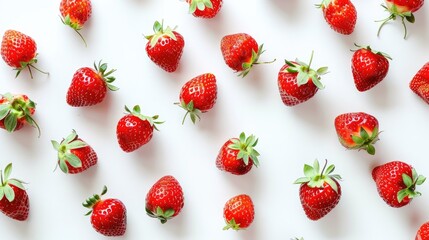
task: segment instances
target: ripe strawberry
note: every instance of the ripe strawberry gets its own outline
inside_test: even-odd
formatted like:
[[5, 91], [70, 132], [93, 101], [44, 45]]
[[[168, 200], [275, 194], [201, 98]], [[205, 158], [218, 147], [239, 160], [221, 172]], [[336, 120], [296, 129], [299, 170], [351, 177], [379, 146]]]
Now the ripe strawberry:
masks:
[[327, 163], [326, 161], [322, 171], [319, 171], [319, 162], [315, 159], [313, 167], [306, 164], [304, 166], [304, 172], [305, 176], [298, 179], [293, 183], [297, 184], [301, 184], [299, 192], [301, 204], [308, 218], [312, 220], [317, 220], [323, 217], [331, 211], [339, 202], [341, 195], [341, 187], [337, 180], [342, 179], [338, 174], [331, 175], [335, 168], [335, 165], [330, 165], [326, 168]]
[[242, 230], [248, 228], [254, 220], [254, 215], [255, 215], [253, 202], [250, 196], [243, 194], [235, 196], [228, 200], [225, 204], [223, 212], [224, 217], [226, 225], [223, 230], [233, 229], [234, 230]]
[[373, 116], [369, 114], [362, 112], [355, 112], [351, 113], [345, 113], [337, 116], [334, 121], [334, 125], [337, 133], [338, 138], [340, 142], [345, 148], [350, 149], [359, 149], [357, 150], [365, 149], [369, 154], [374, 155], [375, 151], [374, 143], [379, 140], [378, 136], [380, 132], [379, 131], [379, 127], [378, 120]]
[[250, 171], [253, 165], [258, 167], [259, 163], [258, 159], [259, 153], [253, 148], [257, 145], [258, 139], [254, 135], [250, 135], [247, 139], [244, 132], [240, 134], [239, 138], [232, 138], [225, 142], [221, 148], [217, 157], [216, 161], [216, 165], [220, 170], [229, 172], [236, 175], [243, 175]]
[[178, 67], [183, 51], [184, 46], [185, 44], [183, 36], [179, 33], [168, 27], [164, 30], [163, 24], [156, 21], [154, 24], [153, 29], [155, 33], [145, 37], [149, 40], [146, 45], [146, 51], [150, 59], [157, 65], [163, 69], [168, 72], [174, 72]]
[[127, 215], [126, 208], [122, 201], [115, 199], [111, 198], [107, 199], [100, 199], [107, 191], [107, 187], [104, 185], [101, 195], [95, 194], [91, 197], [86, 200], [83, 204], [84, 207], [91, 209], [86, 215], [91, 214], [91, 224], [95, 230], [103, 235], [108, 236], [121, 236], [125, 234], [127, 225]]
[[415, 23], [415, 18], [413, 13], [420, 9], [424, 5], [424, 0], [385, 0], [386, 4], [381, 6], [390, 13], [390, 16], [385, 19], [378, 21], [383, 23], [380, 26], [378, 31], [377, 36], [379, 36], [381, 30], [384, 25], [391, 20], [396, 20], [397, 17], [400, 17], [404, 28], [404, 40], [407, 35], [407, 30], [405, 22], [406, 19], [410, 23]]
[[142, 146], [150, 141], [153, 135], [153, 129], [158, 130], [155, 124], [159, 124], [164, 123], [157, 121], [158, 115], [151, 117], [145, 116], [141, 114], [140, 106], [136, 105], [131, 112], [127, 106], [125, 106], [125, 109], [128, 114], [122, 117], [118, 122], [116, 131], [117, 137], [118, 142], [122, 150], [126, 152], [131, 152], [136, 150]]
[[18, 31], [12, 30], [8, 30], [4, 33], [1, 45], [1, 55], [3, 59], [9, 66], [14, 67], [17, 72], [15, 78], [20, 74], [23, 69], [28, 68], [31, 78], [33, 78], [31, 68], [33, 68], [40, 72], [46, 74], [50, 74], [43, 71], [34, 66], [37, 62], [37, 46], [35, 41], [29, 36], [22, 33]]
[[40, 136], [40, 129], [38, 125], [32, 116], [35, 112], [36, 105], [33, 101], [29, 99], [27, 95], [7, 93], [0, 95], [0, 128], [6, 129], [8, 132], [12, 132], [20, 130], [23, 126], [27, 123], [37, 128]]
[[425, 222], [427, 223], [422, 224], [418, 230], [416, 235], [415, 240], [429, 240], [429, 222]]
[[66, 98], [68, 104], [74, 107], [91, 106], [102, 102], [106, 95], [108, 89], [112, 91], [118, 90], [119, 89], [111, 84], [114, 80], [115, 82], [115, 77], [109, 75], [117, 69], [113, 69], [106, 73], [107, 68], [107, 64], [100, 61], [97, 67], [94, 62], [94, 69], [88, 67], [84, 67], [77, 70], [74, 75], [72, 79], [71, 84], [68, 90]]
[[220, 10], [223, 2], [223, 0], [186, 0], [190, 7], [189, 8], [189, 13], [193, 14], [196, 17], [207, 18], [211, 18], [215, 17]]
[[266, 63], [272, 63], [270, 62], [258, 62], [260, 55], [264, 52], [262, 43], [259, 47], [256, 41], [253, 37], [245, 33], [238, 33], [224, 36], [221, 40], [221, 51], [225, 62], [229, 67], [239, 73], [238, 77], [239, 76], [245, 77], [250, 71], [253, 65], [257, 64]]
[[194, 124], [196, 122], [196, 118], [200, 119], [200, 114], [212, 109], [217, 99], [217, 86], [216, 79], [214, 75], [210, 73], [207, 73], [196, 76], [184, 84], [181, 89], [180, 96], [179, 94], [180, 103], [175, 103], [187, 111], [183, 119], [182, 124], [183, 124], [188, 114]]
[[60, 4], [61, 21], [66, 25], [69, 26], [76, 31], [77, 34], [79, 35], [86, 45], [86, 41], [80, 33], [79, 30], [81, 30], [86, 21], [90, 18], [92, 11], [91, 0], [62, 0]]
[[62, 171], [65, 173], [76, 174], [84, 171], [97, 163], [98, 158], [95, 152], [90, 145], [89, 146], [86, 142], [79, 138], [75, 130], [69, 135], [59, 143], [53, 139], [51, 142], [54, 148], [58, 153], [58, 161], [57, 163]]
[[361, 47], [355, 44], [359, 49], [355, 51], [352, 57], [351, 64], [352, 72], [356, 88], [360, 91], [366, 91], [372, 88], [380, 82], [385, 78], [388, 72], [389, 67], [389, 63], [388, 59], [392, 60], [387, 54], [377, 51], [372, 50], [369, 46], [365, 47]]
[[12, 162], [5, 167], [4, 175], [0, 169], [0, 211], [10, 218], [22, 221], [26, 220], [28, 217], [30, 208], [29, 203], [29, 198], [25, 189], [22, 181], [14, 178], [9, 178], [12, 170]]
[[146, 196], [146, 212], [150, 217], [157, 218], [164, 224], [170, 219], [178, 215], [183, 207], [184, 205], [184, 198], [182, 188], [177, 180], [172, 176], [167, 175], [161, 178], [153, 185], [149, 191]]
[[425, 181], [425, 177], [417, 174], [416, 170], [406, 163], [399, 161], [393, 161], [375, 167], [372, 171], [372, 177], [376, 184], [378, 192], [381, 198], [390, 206], [396, 208], [402, 207], [410, 203], [412, 199], [422, 194], [416, 191], [415, 190], [417, 185], [421, 185]]
[[287, 106], [293, 106], [306, 101], [313, 97], [319, 89], [323, 89], [324, 87], [320, 81], [320, 76], [326, 74], [328, 69], [327, 67], [321, 67], [316, 71], [310, 68], [312, 62], [313, 56], [313, 52], [312, 52], [309, 64], [303, 63], [297, 59], [293, 62], [291, 61], [285, 60], [285, 63], [280, 70], [278, 74], [278, 85], [281, 98], [283, 102]]
[[323, 0], [321, 4], [315, 5], [322, 9], [323, 14], [326, 21], [333, 30], [341, 34], [350, 35], [354, 30], [356, 24], [357, 16], [357, 12], [355, 7], [350, 0]]
[[410, 89], [427, 103], [429, 104], [429, 62], [428, 62], [417, 72], [411, 81], [409, 85]]

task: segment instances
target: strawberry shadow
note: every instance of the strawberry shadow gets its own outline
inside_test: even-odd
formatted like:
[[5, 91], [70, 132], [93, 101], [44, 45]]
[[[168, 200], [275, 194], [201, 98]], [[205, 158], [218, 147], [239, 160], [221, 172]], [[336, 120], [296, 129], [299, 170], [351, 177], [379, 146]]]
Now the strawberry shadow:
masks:
[[297, 17], [303, 16], [305, 15], [299, 14], [303, 11], [301, 11], [302, 7], [302, 2], [304, 1], [296, 0], [270, 0], [270, 1], [273, 5], [273, 9], [278, 11], [280, 12], [281, 11], [280, 15], [283, 17], [286, 17], [295, 21], [296, 21]]
[[[0, 214], [0, 226], [1, 224], [3, 230], [6, 230], [13, 233], [14, 234], [9, 236], [17, 237], [14, 239], [30, 239], [34, 237], [34, 233], [31, 228], [31, 226], [37, 224], [33, 221], [40, 221], [36, 219], [32, 216], [31, 206], [32, 208], [31, 202], [31, 198], [30, 200], [30, 212], [27, 220], [25, 221], [18, 221], [10, 218], [1, 213]], [[7, 232], [5, 236], [8, 236]], [[4, 236], [3, 234], [2, 239]]]
[[392, 93], [394, 92], [393, 85], [394, 82], [398, 82], [394, 79], [395, 77], [393, 76], [389, 77], [389, 73], [384, 80], [378, 84], [371, 89], [367, 91], [359, 93], [360, 94], [364, 96], [364, 98], [371, 102], [370, 104], [378, 107], [384, 109], [388, 108], [393, 107], [396, 105], [396, 101], [395, 97]]
[[[135, 162], [135, 163], [145, 174], [155, 178], [158, 177], [158, 173], [163, 169], [164, 162], [161, 160], [166, 158], [163, 153], [160, 149], [161, 143], [160, 136], [153, 136], [149, 142], [133, 152], [129, 153], [125, 153], [128, 159], [122, 159], [125, 160], [130, 160]], [[158, 132], [154, 131], [154, 135], [160, 134]], [[117, 144], [119, 149], [120, 149], [119, 145]], [[121, 151], [123, 150], [118, 150]]]
[[320, 134], [327, 133], [323, 135], [327, 135], [332, 129], [334, 118], [331, 119], [326, 113], [324, 106], [330, 106], [330, 104], [324, 103], [322, 97], [323, 96], [317, 96], [324, 93], [320, 90], [315, 96], [307, 101], [291, 107], [285, 106], [285, 108], [289, 108], [291, 112], [299, 118], [305, 121], [311, 127], [315, 129], [311, 129]]

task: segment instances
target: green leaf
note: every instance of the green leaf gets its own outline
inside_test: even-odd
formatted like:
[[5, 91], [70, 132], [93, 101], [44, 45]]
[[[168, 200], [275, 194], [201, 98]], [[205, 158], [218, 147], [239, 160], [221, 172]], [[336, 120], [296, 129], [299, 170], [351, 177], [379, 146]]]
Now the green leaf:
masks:
[[400, 190], [397, 194], [397, 199], [400, 204], [403, 200], [408, 194], [408, 193], [407, 189], [404, 189]]
[[304, 167], [304, 175], [309, 178], [311, 178], [317, 174], [312, 166], [305, 164]]
[[4, 193], [4, 188], [0, 186], [0, 200], [2, 200], [5, 194]]
[[69, 172], [68, 167], [65, 161], [66, 160], [60, 160], [59, 162], [59, 166], [61, 170], [65, 173], [68, 173]]
[[318, 71], [316, 71], [318, 75], [322, 75], [327, 73], [328, 71], [328, 67], [322, 67], [318, 69], [316, 70]]
[[159, 216], [163, 216], [164, 214], [163, 210], [158, 206], [156, 209], [156, 215]]
[[54, 149], [58, 151], [60, 147], [60, 145], [57, 141], [53, 140], [51, 140], [52, 145]]
[[314, 168], [315, 175], [318, 175], [320, 171], [320, 166], [318, 160], [316, 159], [313, 164], [313, 168]]
[[374, 155], [376, 150], [375, 149], [374, 145], [370, 144], [368, 144], [366, 148], [368, 149], [366, 149], [369, 154]]
[[66, 153], [65, 156], [66, 159], [69, 164], [75, 168], [78, 168], [82, 167], [82, 163], [80, 159], [75, 155], [71, 153]]
[[329, 187], [330, 185], [332, 189], [337, 193], [338, 193], [338, 187], [335, 181], [328, 177], [328, 178], [325, 179], [326, 183], [328, 183]]
[[119, 90], [119, 87], [117, 87], [109, 83], [108, 82], [107, 86], [110, 91], [115, 91]]
[[415, 18], [413, 14], [411, 13], [410, 15], [405, 17], [408, 22], [413, 23], [415, 22]]
[[14, 131], [17, 125], [17, 116], [14, 114], [8, 114], [5, 119], [5, 127], [7, 131], [12, 132]]
[[0, 105], [0, 120], [5, 118], [9, 113], [10, 111], [10, 106], [8, 105]]
[[407, 187], [411, 187], [413, 185], [413, 181], [410, 176], [406, 175], [408, 174], [403, 173], [402, 175], [402, 179], [404, 183]]
[[169, 218], [171, 218], [174, 214], [175, 213], [174, 209], [169, 209], [164, 212], [164, 217], [168, 219]]
[[369, 135], [367, 131], [362, 127], [360, 129], [360, 136], [364, 141], [368, 139], [369, 139]]
[[416, 183], [416, 185], [420, 185], [424, 183], [426, 179], [427, 178], [421, 175], [420, 174], [417, 178]]
[[4, 193], [8, 201], [11, 202], [15, 199], [15, 193], [13, 189], [8, 185], [7, 185], [3, 188], [4, 192]]
[[8, 178], [9, 179], [12, 169], [12, 163], [10, 163], [5, 167], [4, 172], [4, 177], [3, 181], [6, 182], [7, 182]]
[[104, 185], [101, 193], [102, 196], [106, 194], [108, 190], [107, 188], [108, 187]]
[[335, 166], [333, 165], [332, 165], [328, 166], [328, 167], [325, 171], [325, 175], [329, 175], [331, 173], [335, 170]]
[[299, 72], [297, 76], [297, 85], [300, 86], [307, 83], [309, 78], [309, 75], [308, 74], [303, 72]]
[[300, 184], [309, 182], [311, 179], [312, 178], [306, 177], [300, 177], [302, 178], [297, 178], [299, 179], [295, 180], [294, 184]]
[[62, 142], [69, 143], [77, 137], [77, 134], [75, 130], [72, 130], [72, 133], [68, 135], [64, 141]]
[[88, 146], [86, 143], [80, 140], [76, 140], [74, 141], [73, 141], [67, 145], [67, 148], [71, 150], [72, 149], [77, 149], [82, 148]]
[[9, 178], [8, 183], [17, 187], [23, 190], [25, 190], [25, 188], [22, 183], [22, 182], [16, 179], [10, 179]]

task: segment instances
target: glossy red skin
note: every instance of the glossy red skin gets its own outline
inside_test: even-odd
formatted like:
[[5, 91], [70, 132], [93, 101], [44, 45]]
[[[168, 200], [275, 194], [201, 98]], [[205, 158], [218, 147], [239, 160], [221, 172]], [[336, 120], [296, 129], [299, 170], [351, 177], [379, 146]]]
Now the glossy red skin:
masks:
[[223, 171], [226, 171], [236, 175], [243, 175], [250, 171], [251, 170], [253, 165], [253, 162], [250, 158], [248, 164], [246, 165], [242, 159], [237, 159], [237, 156], [239, 152], [239, 150], [235, 150], [228, 147], [232, 143], [232, 139], [231, 139], [224, 143], [219, 152], [216, 160], [216, 164], [217, 168]]
[[68, 14], [72, 23], [76, 23], [81, 27], [83, 26], [85, 22], [89, 19], [92, 13], [92, 8], [91, 1], [89, 0], [62, 0], [60, 4], [60, 12], [63, 18], [65, 18]]
[[167, 35], [163, 35], [165, 36], [159, 38], [155, 46], [151, 47], [150, 42], [150, 38], [146, 45], [146, 51], [150, 59], [157, 65], [163, 69], [168, 72], [172, 72], [176, 71], [179, 65], [180, 60], [183, 53], [184, 46], [185, 44], [183, 36], [179, 33], [175, 31], [172, 31], [176, 38], [176, 40], [172, 39]]
[[172, 176], [167, 175], [158, 180], [151, 188], [148, 192], [146, 196], [146, 209], [156, 215], [156, 210], [159, 206], [164, 212], [170, 209], [174, 209], [174, 213], [172, 217], [178, 216], [184, 205], [184, 197], [182, 188], [177, 180]]
[[221, 40], [221, 50], [225, 63], [232, 69], [236, 71], [243, 71], [243, 63], [251, 63], [252, 51], [258, 54], [258, 45], [253, 37], [245, 33], [238, 33], [224, 36]]
[[409, 85], [410, 89], [427, 103], [429, 104], [429, 62], [428, 62], [417, 72], [411, 81]]
[[[278, 86], [281, 98], [283, 102], [286, 106], [294, 106], [301, 103], [305, 102], [311, 98], [317, 93], [318, 89], [310, 78], [307, 83], [300, 86], [298, 86], [297, 81], [297, 77], [298, 73], [290, 73], [285, 69], [290, 68], [288, 64], [283, 65], [278, 74]], [[293, 62], [294, 64], [299, 65], [298, 63]]]
[[429, 240], [429, 222], [425, 222], [427, 223], [422, 224], [419, 228], [416, 235], [415, 240]]
[[386, 3], [389, 9], [393, 8], [392, 7], [392, 5], [396, 5], [400, 13], [409, 12], [414, 12], [418, 10], [423, 6], [424, 2], [424, 0], [386, 0]]
[[129, 114], [122, 117], [118, 122], [116, 131], [117, 137], [118, 142], [122, 150], [126, 152], [131, 152], [136, 150], [147, 143], [152, 139], [153, 133], [153, 126], [150, 125], [149, 121], [140, 119], [140, 118], [131, 114]]
[[307, 183], [301, 184], [299, 192], [300, 198], [301, 203], [305, 213], [309, 219], [314, 220], [318, 220], [326, 215], [335, 208], [335, 207], [339, 202], [342, 193], [341, 191], [341, 187], [337, 181], [333, 179], [337, 185], [339, 191], [335, 192], [334, 190], [330, 185], [325, 182], [322, 188], [316, 188], [309, 187]]
[[227, 223], [234, 219], [237, 225], [239, 224], [240, 229], [244, 229], [248, 227], [252, 224], [255, 215], [253, 202], [249, 195], [242, 194], [234, 197], [228, 200], [225, 205], [223, 210], [224, 214], [224, 218]]
[[125, 205], [121, 201], [117, 199], [106, 199], [98, 201], [93, 207], [93, 211], [91, 217], [91, 223], [94, 229], [98, 232], [106, 236], [121, 236], [125, 234], [127, 225], [127, 214]]
[[5, 196], [0, 200], [0, 211], [10, 218], [20, 221], [25, 221], [28, 217], [30, 208], [29, 203], [29, 198], [26, 191], [15, 186], [16, 185], [9, 184], [9, 185], [13, 190], [15, 194], [15, 197], [13, 201], [9, 202]]
[[12, 30], [7, 30], [3, 36], [1, 47], [1, 55], [4, 61], [10, 66], [16, 68], [21, 68], [21, 62], [30, 62], [36, 56], [37, 46], [35, 41], [29, 36], [22, 33], [18, 31]]
[[214, 75], [210, 73], [206, 73], [198, 76], [190, 80], [183, 85], [179, 96], [180, 100], [187, 104], [193, 100], [194, 108], [198, 109], [202, 112], [206, 112], [211, 109], [215, 105], [217, 98], [217, 86], [216, 79]]
[[358, 145], [353, 141], [352, 136], [360, 136], [360, 129], [363, 128], [367, 132], [369, 136], [371, 136], [375, 128], [379, 126], [378, 120], [373, 116], [369, 114], [362, 112], [355, 112], [353, 113], [347, 113], [339, 115], [335, 118], [334, 123], [335, 128], [340, 142], [344, 147], [348, 148], [352, 148]]
[[357, 12], [355, 7], [350, 0], [332, 0], [327, 7], [322, 6], [322, 10], [326, 21], [330, 26], [333, 30], [341, 34], [350, 35], [354, 30], [356, 24], [357, 16]]
[[68, 90], [66, 98], [67, 102], [71, 106], [75, 107], [90, 106], [95, 105], [102, 102], [106, 96], [107, 90], [107, 86], [105, 82], [96, 70], [88, 67], [84, 67], [77, 70], [74, 75], [72, 79], [71, 84]]
[[396, 208], [402, 207], [410, 203], [412, 199], [407, 196], [401, 201], [403, 202], [398, 202], [397, 195], [399, 191], [406, 188], [406, 186], [403, 181], [402, 174], [406, 174], [412, 178], [412, 167], [404, 162], [398, 161], [394, 161], [375, 167], [372, 171], [372, 177], [376, 184], [378, 192], [381, 198], [390, 206]]
[[372, 88], [383, 80], [386, 76], [388, 72], [389, 66], [389, 62], [386, 57], [380, 54], [377, 54], [369, 50], [363, 48], [355, 51], [352, 57], [352, 72], [356, 88], [360, 91], [366, 91]]
[[[204, 10], [200, 10], [197, 8], [193, 14], [195, 17], [206, 18], [212, 18], [216, 16], [220, 10], [222, 6], [223, 2], [223, 0], [211, 0], [212, 6], [214, 7], [210, 8], [207, 8], [207, 6]], [[193, 1], [191, 0], [186, 0], [189, 4]]]
[[[72, 166], [67, 162], [66, 163], [69, 171], [67, 172], [70, 174], [75, 174], [80, 173], [95, 165], [98, 161], [98, 157], [96, 153], [90, 145], [81, 148], [75, 149], [71, 149], [70, 152], [75, 155], [81, 160], [82, 166], [79, 168], [75, 168]], [[83, 140], [79, 138], [75, 139], [78, 140], [83, 141]]]
[[[18, 130], [22, 129], [27, 122], [25, 118], [26, 117], [22, 117], [17, 119], [17, 124], [14, 131], [18, 131]], [[27, 95], [16, 95], [15, 98], [22, 98], [22, 100], [26, 102], [30, 100], [29, 99]], [[2, 97], [0, 97], [0, 105], [5, 104], [9, 104], [9, 103], [6, 98]], [[5, 129], [5, 121], [4, 123], [6, 116], [4, 119], [0, 120], [0, 128]], [[32, 116], [35, 112], [35, 108], [29, 108], [30, 113]]]

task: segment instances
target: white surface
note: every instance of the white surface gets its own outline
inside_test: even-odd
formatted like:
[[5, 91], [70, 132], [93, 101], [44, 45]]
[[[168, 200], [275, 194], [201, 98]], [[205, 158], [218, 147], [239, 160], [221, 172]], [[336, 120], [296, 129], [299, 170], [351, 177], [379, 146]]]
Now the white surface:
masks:
[[[187, 4], [181, 1], [159, 0], [93, 1], [93, 15], [82, 31], [88, 43], [87, 49], [73, 30], [62, 24], [59, 18], [59, 1], [14, 0], [0, 2], [0, 34], [9, 29], [16, 29], [33, 37], [38, 45], [39, 60], [38, 67], [50, 72], [49, 78], [37, 72], [32, 80], [26, 71], [14, 80], [15, 72], [2, 61], [0, 65], [1, 92], [26, 93], [38, 104], [35, 117], [43, 131], [39, 140], [35, 129], [27, 127], [15, 133], [0, 132], [1, 168], [11, 161], [14, 165], [13, 176], [27, 181], [31, 205], [30, 217], [27, 222], [18, 222], [0, 215], [2, 239], [105, 239], [93, 230], [81, 204], [91, 194], [100, 192], [104, 183], [109, 189], [107, 196], [121, 199], [128, 209], [128, 228], [125, 236], [117, 239], [244, 239], [248, 240], [283, 239], [302, 236], [307, 240], [413, 239], [419, 226], [428, 219], [429, 183], [418, 188], [424, 194], [402, 209], [389, 208], [378, 195], [370, 173], [374, 165], [394, 160], [401, 160], [413, 165], [420, 174], [429, 176], [427, 156], [428, 106], [408, 89], [408, 83], [417, 71], [428, 59], [428, 4], [415, 14], [416, 24], [408, 24], [409, 38], [404, 41], [400, 21], [389, 24], [382, 30], [380, 38], [375, 37], [379, 25], [373, 21], [387, 17], [380, 5], [382, 1], [353, 1], [359, 14], [355, 31], [351, 36], [340, 35], [330, 29], [323, 18], [321, 10], [313, 6], [320, 1], [286, 0], [233, 1], [226, 0], [218, 16], [211, 20], [198, 19], [187, 13]], [[311, 164], [315, 158], [336, 164], [336, 170], [344, 179], [341, 183], [343, 194], [339, 204], [330, 214], [316, 222], [308, 220], [300, 205], [297, 186], [291, 183], [303, 174], [301, 169], [305, 163]], [[283, 106], [277, 88], [277, 74], [285, 59], [308, 61], [311, 50], [315, 51], [313, 67], [328, 66], [331, 71], [321, 79], [327, 87], [309, 101], [292, 108]], [[79, 67], [90, 66], [101, 59], [117, 70], [115, 84], [121, 90], [109, 93], [107, 99], [97, 107], [73, 108], [66, 104], [65, 95], [73, 74]], [[333, 124], [334, 118], [342, 112], [364, 111], [378, 117], [382, 132], [375, 157], [362, 152], [346, 151], [338, 142]], [[189, 121], [182, 127], [181, 120], [184, 112], [175, 105], [181, 86], [191, 78], [205, 72], [214, 72], [218, 81], [218, 100], [214, 108], [202, 116], [202, 120], [194, 127]], [[164, 123], [149, 144], [130, 154], [122, 152], [116, 140], [116, 123], [123, 114], [123, 106], [140, 104], [145, 115], [159, 114]], [[166, 25], [175, 26], [185, 39], [185, 49], [178, 72], [168, 74], [149, 60], [144, 49], [146, 41], [142, 34], [151, 34], [153, 22], [162, 19]], [[228, 138], [238, 136], [241, 131], [259, 136], [260, 167], [243, 176], [233, 176], [216, 169], [215, 160], [219, 149]], [[253, 36], [259, 44], [264, 43], [266, 51], [261, 58], [262, 62], [277, 59], [274, 64], [256, 66], [246, 78], [241, 79], [224, 63], [220, 50], [220, 40], [225, 34], [245, 32]], [[387, 78], [372, 90], [361, 94], [355, 89], [350, 68], [351, 50], [355, 42], [390, 54], [393, 58]], [[185, 195], [185, 207], [179, 216], [164, 225], [146, 215], [144, 208], [145, 195], [154, 182], [166, 174], [174, 175], [181, 182]], [[54, 172], [57, 156], [50, 143], [51, 139], [59, 140], [68, 134], [73, 129], [92, 146], [99, 156], [99, 164], [81, 175], [65, 175], [58, 169]], [[256, 214], [254, 223], [245, 231], [223, 231], [223, 205], [231, 196], [246, 192], [253, 198]]]

